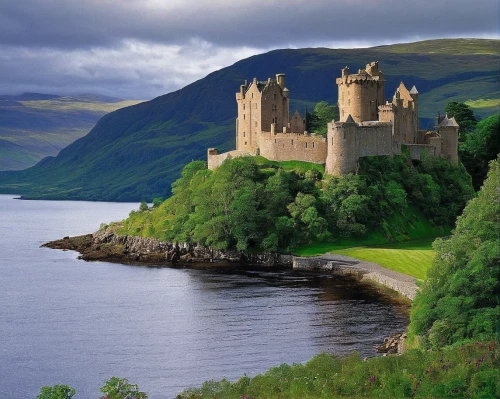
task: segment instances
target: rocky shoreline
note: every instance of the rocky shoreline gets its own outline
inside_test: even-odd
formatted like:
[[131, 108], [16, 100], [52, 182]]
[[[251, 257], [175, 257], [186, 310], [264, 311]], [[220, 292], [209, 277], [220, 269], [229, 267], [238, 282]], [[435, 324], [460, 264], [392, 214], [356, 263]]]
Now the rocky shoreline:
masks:
[[81, 254], [78, 258], [89, 261], [102, 261], [133, 264], [180, 266], [209, 266], [242, 265], [268, 267], [282, 267], [308, 271], [327, 271], [338, 274], [348, 274], [360, 280], [369, 280], [383, 285], [411, 300], [415, 297], [417, 290], [416, 279], [410, 276], [387, 269], [377, 264], [345, 256], [333, 254], [311, 257], [298, 257], [286, 254], [270, 253], [251, 254], [242, 252], [216, 250], [190, 243], [170, 243], [147, 237], [117, 235], [113, 229], [107, 228], [94, 233], [81, 236], [67, 237], [47, 243], [41, 246], [56, 249], [77, 251]]
[[[206, 247], [190, 243], [170, 243], [147, 237], [117, 235], [113, 229], [107, 228], [91, 234], [64, 238], [46, 243], [42, 247], [64, 250], [72, 250], [80, 253], [79, 259], [90, 261], [101, 261], [140, 265], [161, 266], [220, 267], [224, 266], [245, 265], [256, 267], [284, 267], [307, 271], [328, 271], [333, 273], [352, 276], [362, 281], [367, 280], [381, 284], [412, 300], [417, 290], [415, 279], [409, 276], [383, 268], [379, 265], [340, 255], [329, 254], [313, 257], [302, 257], [273, 253], [250, 254], [233, 251], [212, 250]], [[384, 344], [374, 347], [378, 352], [391, 354], [404, 352], [405, 333], [396, 333], [385, 339]]]

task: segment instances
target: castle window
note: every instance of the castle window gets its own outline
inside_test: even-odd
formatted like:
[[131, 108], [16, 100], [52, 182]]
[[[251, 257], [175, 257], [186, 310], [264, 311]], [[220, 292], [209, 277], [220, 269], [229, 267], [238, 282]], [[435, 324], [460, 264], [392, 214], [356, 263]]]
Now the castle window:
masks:
[[258, 125], [258, 122], [256, 120], [255, 122], [255, 127], [259, 126]]
[[312, 146], [314, 149], [315, 147], [315, 143], [313, 141]]
[[245, 104], [243, 104], [243, 110], [245, 110]]
[[257, 109], [257, 103], [255, 103], [255, 109]]
[[350, 98], [348, 101], [348, 105], [350, 105]]
[[253, 94], [252, 92], [251, 97], [253, 100]]
[[277, 143], [277, 139], [275, 139], [275, 145]]
[[308, 144], [309, 143], [305, 142], [305, 148], [308, 148]]
[[293, 138], [291, 141], [291, 145], [295, 144], [293, 142]]
[[245, 145], [247, 145], [247, 142], [245, 140]]
[[274, 93], [273, 98], [274, 96], [274, 100], [276, 100], [276, 93]]
[[243, 116], [244, 121], [246, 118], [244, 113]]
[[333, 136], [331, 141], [333, 142], [331, 144], [333, 145], [334, 144], [333, 140]]
[[246, 135], [245, 131], [244, 133], [243, 131], [243, 137], [247, 136]]

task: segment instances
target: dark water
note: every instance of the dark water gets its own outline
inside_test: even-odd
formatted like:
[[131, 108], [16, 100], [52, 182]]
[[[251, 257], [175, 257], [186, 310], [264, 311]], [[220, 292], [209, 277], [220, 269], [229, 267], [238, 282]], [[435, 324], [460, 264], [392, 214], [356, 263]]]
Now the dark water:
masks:
[[202, 270], [139, 267], [99, 262], [88, 263], [76, 259], [77, 253], [38, 248], [48, 240], [95, 231], [101, 223], [123, 218], [139, 204], [123, 204], [76, 202], [25, 201], [13, 200], [11, 196], [0, 195], [0, 385], [3, 398], [34, 398], [42, 385], [67, 384], [77, 388], [76, 398], [97, 398], [104, 381], [112, 376], [126, 377], [149, 394], [151, 399], [172, 398], [184, 388], [198, 385], [206, 379], [237, 378], [243, 374], [254, 375], [281, 363], [305, 362], [320, 351], [342, 355], [356, 349], [364, 356], [374, 355], [372, 346], [389, 334], [405, 327], [408, 321], [402, 308], [391, 303], [366, 287], [340, 277], [307, 275], [286, 271]]

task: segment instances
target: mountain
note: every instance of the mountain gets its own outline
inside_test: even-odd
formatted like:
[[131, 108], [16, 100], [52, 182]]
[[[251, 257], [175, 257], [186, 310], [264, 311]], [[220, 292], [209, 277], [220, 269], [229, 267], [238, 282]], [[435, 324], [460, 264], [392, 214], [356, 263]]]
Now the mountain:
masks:
[[235, 147], [234, 128], [236, 113], [235, 94], [245, 79], [274, 77], [276, 73], [286, 73], [286, 85], [290, 90], [292, 112], [297, 109], [303, 112], [305, 106], [311, 108], [322, 99], [334, 104], [337, 100], [335, 78], [339, 76], [341, 68], [347, 65], [353, 70], [364, 67], [368, 62], [378, 60], [387, 80], [385, 97], [390, 99], [401, 80], [409, 87], [415, 85], [420, 93], [421, 127], [432, 128], [437, 112], [442, 112], [448, 101], [470, 101], [477, 115], [486, 116], [495, 112], [500, 98], [500, 90], [498, 80], [499, 40], [473, 39], [444, 39], [362, 49], [334, 49], [318, 48], [277, 50], [248, 58], [215, 72], [179, 90], [140, 104], [118, 110], [104, 116], [88, 134], [62, 150], [57, 157], [45, 158], [32, 168], [22, 171], [0, 173], [0, 192], [20, 194], [27, 199], [72, 199], [122, 201], [149, 200], [170, 194], [170, 185], [178, 177], [183, 166], [194, 159], [205, 159], [207, 147], [217, 147], [222, 151]]
[[19, 170], [32, 166], [45, 157], [57, 155], [61, 149], [88, 133], [99, 119], [105, 114], [125, 106], [136, 104], [139, 101], [126, 101], [116, 98], [90, 94], [84, 94], [70, 97], [52, 94], [34, 93], [24, 93], [20, 95], [0, 95], [0, 170]]

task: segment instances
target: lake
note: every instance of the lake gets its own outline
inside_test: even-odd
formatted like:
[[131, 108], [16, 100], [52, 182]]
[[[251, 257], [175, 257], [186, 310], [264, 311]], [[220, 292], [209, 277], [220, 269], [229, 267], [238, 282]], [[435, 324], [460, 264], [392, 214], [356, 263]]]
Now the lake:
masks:
[[403, 330], [409, 322], [403, 306], [392, 303], [369, 286], [359, 284], [351, 279], [325, 274], [303, 274], [291, 270], [199, 269], [133, 266], [101, 262], [85, 262], [77, 259], [77, 253], [41, 248], [41, 244], [54, 239], [93, 232], [99, 228], [100, 223], [121, 220], [139, 204], [56, 201], [16, 201], [12, 195], [0, 195], [0, 384], [4, 398], [35, 398], [42, 385], [68, 384], [77, 390], [76, 399], [99, 398], [99, 386], [112, 376], [125, 377], [149, 394], [150, 399], [172, 398], [185, 388], [199, 385], [206, 379], [236, 379], [244, 374], [252, 376], [282, 363], [302, 363], [321, 352], [344, 355], [355, 349], [363, 356], [376, 356], [372, 347], [394, 332]]

